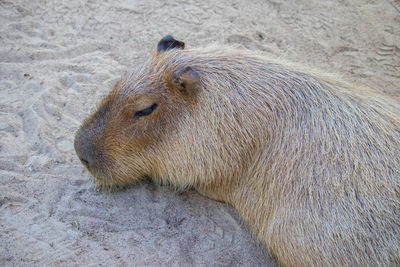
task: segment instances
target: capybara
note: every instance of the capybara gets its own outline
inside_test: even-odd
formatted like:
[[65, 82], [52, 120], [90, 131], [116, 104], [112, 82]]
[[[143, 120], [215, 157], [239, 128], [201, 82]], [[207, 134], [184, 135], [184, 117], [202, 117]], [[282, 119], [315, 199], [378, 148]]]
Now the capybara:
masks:
[[121, 79], [93, 114], [83, 124], [75, 137], [75, 148], [79, 158], [100, 185], [130, 184], [144, 177], [151, 177], [155, 182], [174, 185], [178, 188], [194, 188], [203, 195], [228, 203], [236, 208], [257, 239], [280, 264], [286, 266], [394, 266], [400, 264], [400, 104], [372, 90], [358, 88], [301, 67], [272, 60], [252, 52], [212, 46], [201, 49], [184, 49], [184, 43], [176, 40], [171, 36], [165, 36], [159, 43], [152, 57], [135, 72]]

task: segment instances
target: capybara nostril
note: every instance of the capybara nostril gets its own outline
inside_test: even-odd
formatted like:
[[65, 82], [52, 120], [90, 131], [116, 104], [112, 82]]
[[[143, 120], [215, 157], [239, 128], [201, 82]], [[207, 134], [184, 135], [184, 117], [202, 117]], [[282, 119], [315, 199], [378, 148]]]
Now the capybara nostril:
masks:
[[84, 165], [88, 168], [89, 168], [89, 161], [84, 158], [80, 157], [79, 158]]

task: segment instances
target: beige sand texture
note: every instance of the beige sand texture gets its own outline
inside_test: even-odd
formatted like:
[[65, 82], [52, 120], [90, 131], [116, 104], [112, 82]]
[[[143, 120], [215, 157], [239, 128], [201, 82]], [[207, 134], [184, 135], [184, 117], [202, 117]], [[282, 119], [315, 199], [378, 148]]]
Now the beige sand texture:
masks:
[[77, 265], [98, 266], [263, 266], [274, 264], [256, 244], [234, 210], [224, 204], [203, 197], [192, 191], [178, 193], [167, 187], [156, 187], [148, 183], [136, 184], [113, 193], [97, 192], [76, 156], [73, 147], [74, 134], [82, 121], [108, 92], [124, 71], [133, 69], [147, 58], [161, 37], [168, 34], [185, 41], [187, 47], [203, 46], [210, 43], [231, 44], [299, 62], [327, 72], [338, 73], [349, 81], [359, 85], [367, 85], [400, 100], [400, 0], [366, 0], [230, 1], [192, 0], [170, 1], [122, 1], [0, 0], [0, 266], [73, 266]]

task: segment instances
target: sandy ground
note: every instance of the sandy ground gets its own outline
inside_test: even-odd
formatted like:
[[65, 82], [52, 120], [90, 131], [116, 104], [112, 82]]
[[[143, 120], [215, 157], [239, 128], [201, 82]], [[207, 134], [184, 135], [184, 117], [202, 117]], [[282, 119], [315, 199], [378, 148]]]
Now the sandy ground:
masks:
[[341, 74], [350, 82], [375, 88], [400, 100], [400, 0], [375, 0], [232, 1], [191, 0], [171, 1], [80, 1], [0, 0], [0, 265], [13, 266], [37, 265], [174, 266], [257, 266], [273, 264], [253, 240], [235, 212], [229, 206], [205, 198], [192, 191], [177, 193], [167, 187], [156, 187], [150, 184], [134, 185], [114, 193], [96, 192], [86, 172], [75, 155], [73, 147], [74, 134], [83, 119], [87, 116], [125, 70], [129, 70], [145, 59], [161, 37], [169, 33], [186, 42], [187, 47], [202, 46], [209, 43], [232, 44], [286, 58], [330, 72]]

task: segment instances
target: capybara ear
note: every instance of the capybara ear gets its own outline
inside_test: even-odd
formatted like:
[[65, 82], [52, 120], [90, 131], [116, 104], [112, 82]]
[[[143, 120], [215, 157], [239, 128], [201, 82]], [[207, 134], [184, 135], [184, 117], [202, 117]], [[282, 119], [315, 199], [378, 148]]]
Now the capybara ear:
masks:
[[174, 39], [171, 35], [167, 35], [160, 40], [158, 44], [157, 49], [158, 52], [173, 49], [175, 48], [184, 49], [185, 45], [184, 42], [179, 41]]
[[195, 93], [196, 87], [200, 79], [200, 77], [198, 73], [190, 67], [184, 67], [178, 70], [179, 71], [174, 72], [170, 78], [170, 80], [172, 87], [180, 92], [185, 95], [192, 95]]

